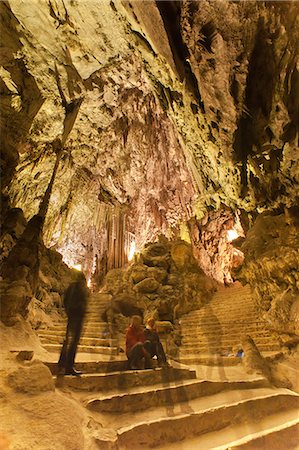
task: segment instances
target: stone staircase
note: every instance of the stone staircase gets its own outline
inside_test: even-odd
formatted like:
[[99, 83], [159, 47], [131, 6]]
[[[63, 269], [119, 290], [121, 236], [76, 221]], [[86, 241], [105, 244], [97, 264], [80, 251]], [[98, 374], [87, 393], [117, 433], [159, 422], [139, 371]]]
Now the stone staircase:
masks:
[[[65, 395], [69, 396], [84, 408], [88, 424], [86, 449], [117, 450], [141, 450], [155, 448], [163, 450], [253, 449], [276, 450], [298, 450], [299, 414], [299, 395], [289, 390], [273, 388], [263, 377], [255, 375], [250, 376], [242, 372], [242, 366], [222, 367], [227, 372], [223, 378], [203, 377], [196, 377], [196, 371], [175, 361], [170, 368], [148, 370], [128, 371], [125, 354], [116, 354], [118, 343], [104, 323], [99, 319], [108, 301], [102, 294], [95, 294], [91, 300], [86, 325], [81, 342], [81, 352], [77, 354], [76, 368], [84, 373], [81, 377], [56, 377], [56, 386]], [[200, 348], [204, 351], [215, 352], [206, 355], [216, 364], [218, 352], [239, 344], [241, 326], [234, 327], [235, 323], [241, 324], [255, 339], [260, 338], [258, 346], [270, 346], [269, 334], [257, 318], [249, 290], [233, 287], [217, 293], [209, 306], [219, 322], [211, 321], [211, 312], [200, 311], [184, 316], [181, 321], [184, 337], [180, 360], [189, 361], [200, 356], [193, 350]], [[50, 329], [43, 331], [40, 335], [50, 350], [59, 352], [66, 325], [58, 322]], [[204, 337], [219, 333], [218, 322], [221, 323], [221, 339], [210, 345], [210, 337], [206, 338], [209, 347], [205, 346]], [[57, 362], [46, 362], [54, 377]], [[237, 377], [230, 378], [227, 374], [237, 370]], [[244, 305], [244, 318], [237, 314]], [[234, 307], [233, 297], [239, 301]], [[200, 327], [203, 317], [208, 318], [203, 321], [204, 327]], [[225, 357], [229, 359], [240, 360], [234, 357]], [[90, 350], [94, 345], [96, 352]], [[246, 325], [246, 318], [251, 321]], [[213, 310], [217, 306], [217, 313]]]
[[280, 350], [281, 347], [277, 336], [268, 329], [265, 322], [261, 318], [256, 306], [255, 306], [249, 286], [242, 287], [238, 282], [231, 287], [220, 289], [214, 296], [210, 303], [201, 309], [185, 315], [181, 318], [180, 323], [182, 339], [182, 343], [177, 360], [185, 364], [215, 364], [232, 365], [240, 363], [240, 358], [235, 357], [236, 352], [241, 346], [242, 335], [250, 335], [253, 339], [261, 353], [265, 356], [272, 355]]
[[[151, 370], [127, 371], [125, 361], [102, 361], [77, 363], [76, 368], [86, 372], [80, 377], [58, 377], [56, 383], [57, 387], [85, 407], [89, 425], [88, 433], [92, 438], [92, 446], [87, 448], [106, 450], [137, 450], [155, 448], [166, 450], [198, 450], [238, 448], [247, 449], [254, 448], [256, 442], [264, 450], [282, 450], [298, 448], [294, 436], [299, 430], [299, 419], [298, 414], [299, 396], [290, 390], [273, 388], [263, 377], [253, 377], [249, 380], [229, 381], [219, 381], [196, 379], [196, 372], [173, 363], [174, 367]], [[56, 364], [48, 363], [49, 368], [54, 372]], [[284, 446], [287, 438], [288, 446]]]
[[[96, 293], [90, 296], [88, 304], [88, 309], [84, 323], [84, 325], [78, 348], [78, 353], [92, 353], [109, 356], [118, 355], [119, 351], [118, 343], [117, 339], [113, 339], [112, 334], [113, 334], [106, 322], [102, 321], [102, 314], [105, 310], [109, 302], [109, 298], [106, 294]], [[65, 336], [67, 322], [65, 317], [53, 322], [54, 323], [50, 327], [38, 330], [38, 335], [44, 348], [48, 351], [52, 352], [59, 353]]]

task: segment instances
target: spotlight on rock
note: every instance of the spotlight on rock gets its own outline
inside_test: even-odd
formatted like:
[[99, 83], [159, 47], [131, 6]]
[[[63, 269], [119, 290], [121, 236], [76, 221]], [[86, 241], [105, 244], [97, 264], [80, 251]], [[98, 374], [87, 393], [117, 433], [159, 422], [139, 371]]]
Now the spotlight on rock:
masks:
[[238, 238], [239, 234], [238, 233], [235, 229], [231, 229], [227, 231], [227, 241], [230, 242], [231, 242]]

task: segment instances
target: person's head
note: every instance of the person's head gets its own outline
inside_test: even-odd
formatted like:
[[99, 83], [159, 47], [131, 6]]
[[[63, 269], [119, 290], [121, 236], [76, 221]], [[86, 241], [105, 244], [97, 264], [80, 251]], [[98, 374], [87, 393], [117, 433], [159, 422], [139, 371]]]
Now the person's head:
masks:
[[86, 279], [84, 274], [82, 274], [84, 273], [75, 269], [73, 271], [73, 278], [74, 282], [79, 283], [86, 284]]
[[155, 319], [153, 318], [149, 318], [146, 323], [148, 328], [154, 328], [155, 326]]
[[139, 328], [140, 327], [142, 323], [142, 319], [141, 317], [137, 315], [133, 315], [131, 319], [131, 325], [136, 328]]

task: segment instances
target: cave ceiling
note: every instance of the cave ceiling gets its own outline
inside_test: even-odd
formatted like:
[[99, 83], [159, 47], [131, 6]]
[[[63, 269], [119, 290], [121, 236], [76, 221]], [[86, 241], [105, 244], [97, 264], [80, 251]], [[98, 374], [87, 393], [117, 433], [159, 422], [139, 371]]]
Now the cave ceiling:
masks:
[[55, 245], [65, 253], [71, 244], [71, 252], [80, 252], [80, 244], [88, 245], [100, 240], [101, 231], [108, 216], [124, 212], [140, 246], [161, 232], [165, 233], [194, 216], [203, 217], [208, 210], [216, 210], [222, 207], [259, 212], [284, 205], [291, 206], [298, 201], [299, 163], [298, 149], [299, 95], [298, 56], [298, 2], [192, 1], [171, 2], [137, 1], [12, 0], [1, 2], [2, 39], [1, 58], [1, 119], [3, 185], [13, 205], [22, 208], [27, 218], [36, 214], [51, 177], [56, 158], [54, 142], [59, 138], [64, 144], [47, 216], [44, 237], [48, 245]]

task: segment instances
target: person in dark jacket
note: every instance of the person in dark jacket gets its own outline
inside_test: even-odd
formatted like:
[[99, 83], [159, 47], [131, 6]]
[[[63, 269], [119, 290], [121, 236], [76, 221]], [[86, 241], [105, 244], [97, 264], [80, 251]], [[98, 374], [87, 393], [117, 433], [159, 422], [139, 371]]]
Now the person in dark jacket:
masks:
[[146, 341], [150, 342], [149, 351], [151, 358], [152, 358], [157, 355], [158, 364], [163, 367], [166, 367], [170, 365], [167, 362], [166, 356], [163, 347], [156, 329], [155, 323], [155, 319], [151, 318], [146, 321], [148, 322], [147, 323], [146, 328], [144, 332]]
[[86, 312], [88, 295], [88, 288], [87, 288], [85, 276], [80, 271], [75, 282], [71, 283], [65, 292], [64, 297], [64, 306], [68, 320], [65, 340], [63, 345], [58, 363], [58, 373], [66, 375], [79, 375], [82, 373], [75, 370], [74, 365], [75, 358], [81, 334], [84, 318]]
[[134, 315], [132, 318], [131, 323], [126, 333], [126, 353], [128, 360], [129, 365], [129, 369], [135, 370], [139, 369], [142, 361], [144, 358], [144, 368], [148, 369], [152, 368], [150, 353], [150, 342], [146, 340], [144, 332], [144, 328], [142, 324], [142, 320], [140, 316]]

